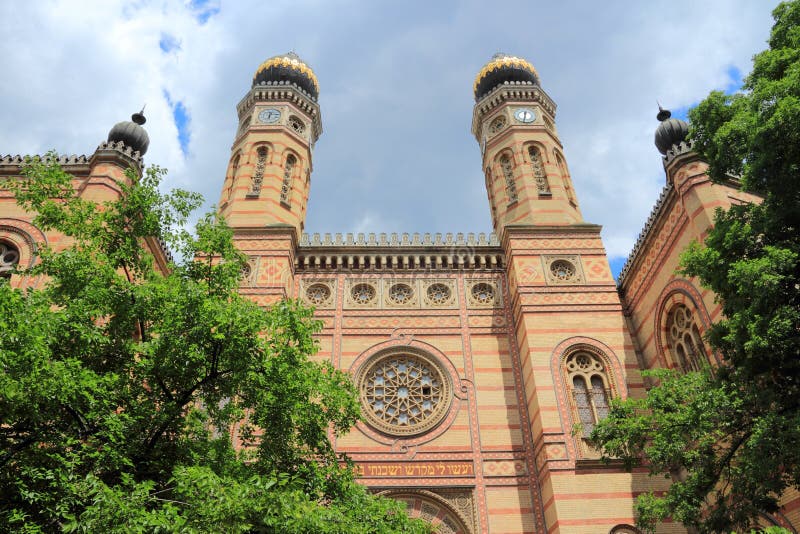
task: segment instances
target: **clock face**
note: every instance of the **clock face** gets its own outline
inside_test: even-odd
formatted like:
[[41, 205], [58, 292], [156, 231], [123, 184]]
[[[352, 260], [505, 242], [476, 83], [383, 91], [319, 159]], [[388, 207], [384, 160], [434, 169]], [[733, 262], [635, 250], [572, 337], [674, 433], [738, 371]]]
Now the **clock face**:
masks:
[[536, 118], [535, 112], [527, 108], [520, 108], [515, 111], [514, 116], [517, 121], [524, 123], [532, 123]]
[[278, 109], [272, 108], [268, 108], [260, 111], [258, 115], [258, 119], [260, 123], [267, 124], [272, 124], [278, 121], [282, 113]]

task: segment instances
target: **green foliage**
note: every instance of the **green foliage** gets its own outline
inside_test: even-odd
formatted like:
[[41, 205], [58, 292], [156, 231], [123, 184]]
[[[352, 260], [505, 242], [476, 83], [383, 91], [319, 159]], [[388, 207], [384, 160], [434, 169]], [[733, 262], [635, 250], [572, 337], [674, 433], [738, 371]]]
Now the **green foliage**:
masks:
[[639, 523], [648, 528], [668, 516], [705, 532], [747, 531], [763, 514], [777, 511], [777, 498], [789, 488], [800, 489], [800, 347], [800, 175], [800, 0], [780, 4], [773, 12], [775, 22], [767, 50], [754, 57], [754, 69], [745, 82], [744, 91], [731, 96], [715, 92], [690, 112], [693, 147], [709, 164], [709, 176], [716, 182], [728, 182], [735, 175], [744, 189], [764, 197], [762, 203], [745, 203], [716, 213], [715, 224], [702, 245], [695, 243], [682, 256], [683, 273], [696, 277], [717, 295], [725, 316], [708, 331], [707, 339], [723, 361], [718, 369], [678, 376], [663, 372], [655, 373], [656, 385], [645, 398], [615, 404], [611, 415], [592, 435], [607, 457], [620, 457], [630, 466], [644, 459], [652, 474], [667, 473], [675, 482], [663, 496], [645, 495], [638, 499]]
[[[400, 503], [372, 496], [355, 481], [348, 459], [335, 455], [328, 434], [346, 432], [360, 417], [355, 388], [345, 373], [309, 359], [318, 348], [313, 336], [321, 328], [308, 308], [289, 300], [264, 310], [236, 292], [245, 259], [233, 246], [231, 229], [211, 215], [201, 219], [193, 235], [183, 229], [201, 197], [180, 190], [163, 196], [157, 188], [163, 171], [152, 167], [140, 178], [129, 172], [121, 200], [99, 204], [76, 197], [70, 177], [53, 163], [54, 155], [28, 163], [25, 179], [9, 184], [20, 204], [35, 214], [35, 225], [70, 237], [67, 248], [56, 252], [40, 244], [40, 261], [31, 274], [44, 275], [48, 283], [40, 290], [22, 291], [0, 284], [0, 523], [22, 532], [411, 532], [428, 532], [429, 525], [408, 519]], [[163, 273], [145, 245], [161, 238], [184, 258]], [[245, 447], [234, 449], [228, 429], [238, 423]]]

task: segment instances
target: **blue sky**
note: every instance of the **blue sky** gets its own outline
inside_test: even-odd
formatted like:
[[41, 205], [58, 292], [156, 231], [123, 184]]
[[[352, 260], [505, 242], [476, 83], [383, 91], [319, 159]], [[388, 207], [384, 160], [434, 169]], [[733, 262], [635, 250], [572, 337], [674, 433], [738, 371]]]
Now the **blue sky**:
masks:
[[527, 58], [537, 67], [543, 88], [558, 104], [556, 121], [585, 221], [603, 225], [604, 241], [615, 273], [624, 261], [665, 181], [660, 158], [653, 144], [657, 100], [679, 117], [711, 90], [734, 90], [751, 67], [751, 56], [764, 48], [771, 23], [771, 3], [734, 0], [625, 2], [612, 0], [593, 10], [577, 0], [548, 3], [510, 0], [495, 8], [484, 2], [275, 1], [141, 0], [135, 2], [53, 0], [47, 3], [1, 3], [0, 16], [11, 21], [0, 45], [0, 103], [0, 153], [42, 153], [53, 148], [63, 153], [91, 153], [115, 123], [128, 118], [145, 104], [151, 145], [145, 161], [170, 169], [165, 187], [183, 187], [203, 192], [209, 209], [218, 199], [237, 123], [235, 104], [247, 93], [254, 70], [265, 58], [294, 49], [315, 71], [319, 80], [324, 133], [315, 148], [307, 227], [309, 232], [490, 232], [491, 228], [478, 145], [470, 133], [473, 76], [497, 50]]

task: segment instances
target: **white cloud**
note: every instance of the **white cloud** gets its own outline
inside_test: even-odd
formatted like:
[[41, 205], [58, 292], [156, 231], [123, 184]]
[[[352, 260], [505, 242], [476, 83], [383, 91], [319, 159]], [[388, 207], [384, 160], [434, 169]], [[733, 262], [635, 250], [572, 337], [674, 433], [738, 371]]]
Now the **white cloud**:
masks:
[[[652, 143], [657, 99], [668, 108], [694, 104], [712, 89], [727, 86], [731, 66], [749, 73], [751, 55], [764, 48], [770, 25], [769, 6], [749, 0], [607, 2], [599, 9], [587, 9], [585, 3], [568, 1], [552, 5], [518, 0], [490, 10], [484, 2], [383, 4], [372, 2], [227, 2], [203, 23], [192, 5], [179, 0], [56, 1], [0, 4], [0, 17], [8, 22], [0, 48], [0, 103], [0, 153], [41, 153], [53, 147], [64, 153], [91, 153], [115, 122], [126, 119], [146, 102], [151, 146], [145, 160], [170, 168], [168, 184], [201, 191], [212, 204], [218, 197], [237, 120], [234, 106], [248, 89], [254, 69], [267, 57], [293, 49], [311, 64], [320, 80], [324, 133], [316, 148], [307, 226], [308, 231], [489, 232], [490, 222], [477, 144], [470, 134], [473, 76], [497, 49], [526, 57], [537, 66], [544, 88], [559, 104], [557, 123], [585, 220], [603, 225], [606, 246], [611, 257], [627, 254], [665, 180], [659, 156]], [[189, 154], [183, 155], [164, 90], [185, 106], [191, 118]], [[159, 45], [165, 34], [180, 45], [166, 54]]]

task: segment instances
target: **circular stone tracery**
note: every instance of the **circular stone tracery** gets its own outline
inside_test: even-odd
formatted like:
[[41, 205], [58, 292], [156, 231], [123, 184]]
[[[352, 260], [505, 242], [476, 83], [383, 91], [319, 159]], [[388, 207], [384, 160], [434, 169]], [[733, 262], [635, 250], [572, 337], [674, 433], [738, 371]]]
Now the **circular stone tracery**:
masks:
[[307, 300], [314, 305], [319, 305], [323, 304], [327, 301], [331, 294], [329, 287], [324, 284], [318, 283], [312, 285], [307, 288], [306, 293]]
[[422, 354], [404, 351], [380, 355], [367, 362], [360, 372], [357, 381], [367, 422], [378, 430], [391, 435], [409, 436], [426, 432], [438, 424], [447, 413], [452, 400], [452, 389], [449, 377], [433, 358]]
[[433, 303], [439, 305], [446, 304], [450, 300], [451, 294], [451, 290], [447, 285], [440, 283], [434, 283], [427, 288], [427, 295], [429, 300]]
[[413, 295], [413, 289], [409, 285], [401, 283], [393, 285], [390, 289], [389, 294], [389, 298], [392, 303], [397, 304], [406, 304], [412, 299]]
[[352, 286], [351, 293], [351, 298], [356, 304], [363, 305], [371, 303], [374, 299], [376, 294], [375, 288], [371, 285], [363, 283]]
[[563, 281], [569, 281], [575, 278], [576, 273], [574, 265], [568, 261], [564, 260], [555, 260], [550, 266], [551, 273], [556, 280]]
[[492, 285], [485, 283], [477, 283], [472, 287], [471, 292], [472, 296], [475, 300], [477, 302], [481, 304], [487, 304], [491, 303], [494, 299], [495, 293], [494, 288]]

